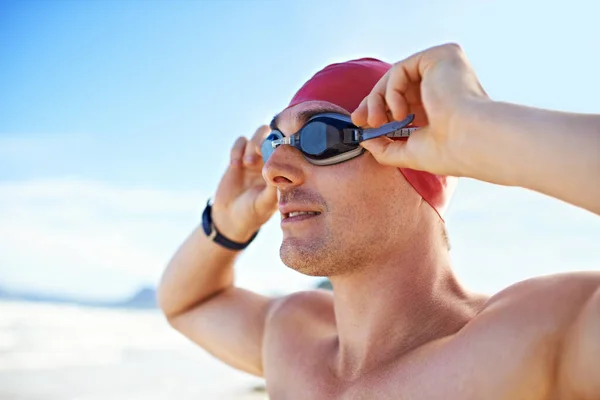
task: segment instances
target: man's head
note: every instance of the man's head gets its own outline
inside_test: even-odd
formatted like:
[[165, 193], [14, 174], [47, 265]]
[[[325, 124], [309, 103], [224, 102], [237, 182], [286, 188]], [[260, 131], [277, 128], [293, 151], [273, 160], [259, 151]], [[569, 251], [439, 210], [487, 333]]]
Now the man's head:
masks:
[[[282, 228], [284, 236], [280, 255], [285, 264], [305, 274], [317, 276], [332, 276], [349, 272], [361, 266], [385, 262], [385, 258], [412, 245], [419, 240], [427, 240], [426, 232], [432, 230], [445, 235], [441, 218], [451, 193], [452, 180], [417, 171], [405, 170], [380, 165], [367, 153], [339, 164], [320, 166], [309, 163], [298, 150], [290, 146], [279, 146], [266, 164], [263, 173], [267, 180], [278, 187], [280, 208], [284, 217]], [[315, 114], [333, 112], [349, 115], [391, 66], [375, 59], [362, 59], [328, 66], [311, 78], [296, 94], [287, 108], [274, 119], [272, 126], [287, 136], [294, 134]], [[320, 213], [295, 217], [287, 215], [292, 211], [307, 211]]]

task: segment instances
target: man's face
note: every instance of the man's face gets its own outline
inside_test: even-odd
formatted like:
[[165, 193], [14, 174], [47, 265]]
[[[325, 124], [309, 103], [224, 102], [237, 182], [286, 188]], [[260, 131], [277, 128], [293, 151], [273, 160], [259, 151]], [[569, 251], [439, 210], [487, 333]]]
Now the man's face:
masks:
[[[411, 188], [397, 168], [382, 166], [367, 152], [362, 155], [343, 163], [327, 166], [316, 166], [305, 160], [301, 152], [290, 146], [279, 146], [264, 166], [263, 174], [267, 182], [278, 187], [279, 206], [282, 216], [283, 241], [280, 250], [282, 261], [288, 266], [302, 273], [313, 276], [333, 276], [347, 273], [365, 265], [381, 263], [407, 241], [417, 221], [415, 214], [421, 201], [420, 196]], [[345, 110], [326, 102], [313, 101], [300, 104], [284, 111], [277, 117], [277, 128], [287, 136], [296, 133], [304, 124], [310, 113], [333, 112], [348, 114]], [[308, 211], [319, 213], [294, 216], [293, 211]]]

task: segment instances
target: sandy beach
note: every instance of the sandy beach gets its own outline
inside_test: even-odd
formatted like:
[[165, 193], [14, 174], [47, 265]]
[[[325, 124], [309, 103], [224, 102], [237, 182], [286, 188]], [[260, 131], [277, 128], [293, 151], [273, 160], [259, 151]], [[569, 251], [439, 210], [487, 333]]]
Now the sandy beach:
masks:
[[263, 390], [263, 380], [237, 371], [219, 362], [171, 329], [157, 311], [129, 311], [34, 303], [0, 302], [0, 400], [211, 400], [264, 400], [268, 398]]

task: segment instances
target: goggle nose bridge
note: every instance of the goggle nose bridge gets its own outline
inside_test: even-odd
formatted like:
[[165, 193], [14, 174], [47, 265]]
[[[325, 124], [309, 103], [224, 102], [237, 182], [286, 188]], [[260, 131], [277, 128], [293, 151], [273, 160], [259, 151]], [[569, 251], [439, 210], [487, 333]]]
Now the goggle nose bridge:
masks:
[[[342, 143], [347, 144], [358, 144], [362, 136], [360, 129], [343, 129], [342, 132], [343, 134]], [[272, 140], [271, 143], [272, 148], [275, 149], [282, 144], [286, 144], [290, 145], [295, 146], [298, 140], [297, 138], [297, 134], [287, 137], [283, 136], [278, 139]]]

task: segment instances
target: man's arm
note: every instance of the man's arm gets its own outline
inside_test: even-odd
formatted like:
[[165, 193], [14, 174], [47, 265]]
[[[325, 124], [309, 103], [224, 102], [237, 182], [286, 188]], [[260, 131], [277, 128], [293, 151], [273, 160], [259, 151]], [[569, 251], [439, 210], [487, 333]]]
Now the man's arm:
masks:
[[270, 309], [277, 301], [233, 286], [233, 266], [239, 252], [226, 249], [208, 239], [200, 226], [191, 234], [175, 254], [164, 273], [158, 292], [159, 304], [170, 324], [177, 330], [216, 357], [233, 367], [258, 376], [262, 376], [262, 343], [265, 323]]
[[[265, 325], [271, 308], [276, 304], [275, 300], [235, 287], [233, 266], [239, 252], [225, 248], [208, 238], [200, 226], [186, 240], [173, 257], [163, 275], [158, 294], [159, 304], [171, 325], [187, 337], [223, 361], [236, 368], [260, 376], [262, 372], [262, 344]], [[222, 235], [238, 243], [246, 243], [263, 224], [271, 217], [277, 208], [276, 188], [267, 185], [262, 176], [262, 162], [257, 150], [264, 137], [270, 132], [268, 126], [260, 126], [250, 141], [240, 136], [231, 150], [231, 161], [216, 191], [211, 215], [215, 226]]]
[[457, 121], [458, 130], [465, 133], [465, 139], [460, 143], [461, 153], [471, 155], [465, 159], [465, 175], [473, 178], [495, 183], [528, 188], [545, 194], [583, 208], [600, 215], [600, 115], [586, 115], [544, 110], [511, 104], [488, 101], [475, 102], [465, 110], [465, 117]]
[[576, 317], [572, 321], [571, 325], [566, 329], [566, 333], [561, 344], [558, 361], [558, 377], [560, 395], [566, 398], [575, 398], [584, 400], [600, 399], [600, 278], [598, 283], [587, 298]]

